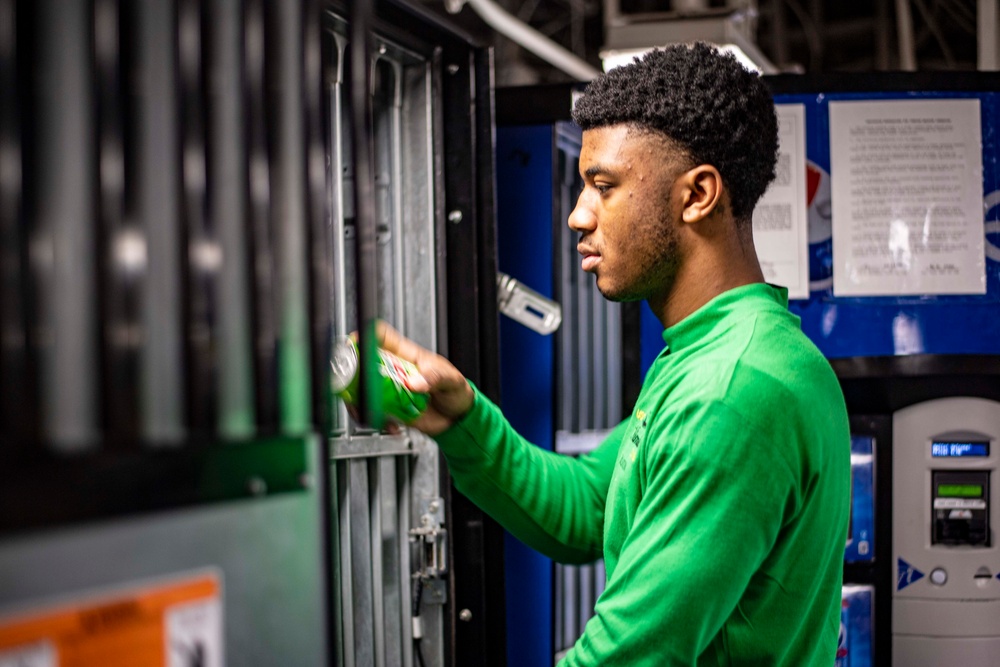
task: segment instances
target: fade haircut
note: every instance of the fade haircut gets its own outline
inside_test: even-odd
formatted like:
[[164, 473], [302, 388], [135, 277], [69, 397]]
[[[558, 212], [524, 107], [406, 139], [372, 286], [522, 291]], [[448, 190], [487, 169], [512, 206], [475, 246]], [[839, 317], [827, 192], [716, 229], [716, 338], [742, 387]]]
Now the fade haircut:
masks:
[[777, 122], [772, 98], [759, 75], [745, 68], [731, 54], [723, 53], [701, 42], [691, 46], [677, 45], [653, 51], [627, 65], [615, 68], [591, 81], [573, 109], [573, 119], [584, 130], [621, 124], [662, 133], [685, 151], [695, 164], [709, 164], [719, 170], [730, 197], [734, 218], [747, 223], [756, 204], [774, 178], [777, 159]]

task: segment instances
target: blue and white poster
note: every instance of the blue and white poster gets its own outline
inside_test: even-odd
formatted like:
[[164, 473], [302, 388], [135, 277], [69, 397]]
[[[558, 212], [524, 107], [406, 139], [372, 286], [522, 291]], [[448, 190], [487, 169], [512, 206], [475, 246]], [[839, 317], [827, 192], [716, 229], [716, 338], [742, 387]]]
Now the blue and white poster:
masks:
[[[913, 354], [1000, 354], [1000, 144], [1000, 94], [984, 91], [943, 91], [925, 88], [906, 92], [839, 92], [785, 93], [774, 95], [777, 104], [801, 104], [805, 110], [806, 144], [806, 190], [809, 260], [809, 299], [791, 301], [790, 310], [801, 317], [803, 330], [828, 358], [908, 355]], [[981, 176], [976, 177], [976, 197], [981, 199], [981, 221], [973, 220], [982, 238], [982, 281], [975, 293], [954, 293], [958, 290], [932, 278], [928, 284], [910, 294], [875, 295], [835, 295], [834, 280], [841, 263], [834, 258], [834, 234], [845, 233], [833, 227], [834, 207], [831, 150], [832, 139], [830, 105], [845, 102], [878, 102], [903, 100], [946, 100], [950, 104], [961, 102], [978, 107], [978, 147], [963, 140], [952, 143], [941, 167], [955, 166], [954, 148], [960, 143], [964, 158], [981, 165]], [[969, 239], [973, 222], [963, 228], [964, 237], [975, 245], [978, 239]], [[978, 267], [958, 267], [971, 270], [980, 275]], [[933, 270], [949, 268], [941, 264]]]

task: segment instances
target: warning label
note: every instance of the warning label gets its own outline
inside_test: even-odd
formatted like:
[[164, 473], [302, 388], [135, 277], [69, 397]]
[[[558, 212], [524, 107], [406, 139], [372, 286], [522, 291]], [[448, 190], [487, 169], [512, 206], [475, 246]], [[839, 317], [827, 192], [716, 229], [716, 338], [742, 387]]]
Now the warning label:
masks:
[[106, 596], [93, 596], [49, 608], [0, 619], [0, 667], [221, 667], [224, 663], [221, 588], [216, 574], [200, 574], [196, 576], [122, 590]]

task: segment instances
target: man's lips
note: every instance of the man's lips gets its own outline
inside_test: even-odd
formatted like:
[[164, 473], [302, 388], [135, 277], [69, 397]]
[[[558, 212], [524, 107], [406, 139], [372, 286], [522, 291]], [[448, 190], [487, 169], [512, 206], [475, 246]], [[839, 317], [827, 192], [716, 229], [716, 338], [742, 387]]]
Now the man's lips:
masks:
[[581, 269], [588, 272], [594, 270], [601, 261], [601, 256], [593, 249], [588, 246], [579, 243], [578, 247], [578, 251], [583, 257], [581, 264]]

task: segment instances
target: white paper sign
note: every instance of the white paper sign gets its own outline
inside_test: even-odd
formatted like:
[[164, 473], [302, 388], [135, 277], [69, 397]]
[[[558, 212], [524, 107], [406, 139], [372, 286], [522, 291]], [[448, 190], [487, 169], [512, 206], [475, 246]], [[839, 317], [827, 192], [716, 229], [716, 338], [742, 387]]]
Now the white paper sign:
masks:
[[58, 667], [59, 663], [57, 652], [51, 642], [41, 641], [28, 646], [21, 647], [14, 649], [0, 651], [0, 667]]
[[829, 106], [831, 153], [834, 295], [843, 296], [938, 294], [985, 294], [985, 269], [980, 108], [978, 99], [831, 102]]
[[224, 666], [223, 651], [222, 603], [217, 597], [172, 607], [165, 612], [165, 637], [167, 653], [167, 663], [169, 667], [220, 667]]
[[754, 244], [766, 282], [787, 287], [790, 299], [805, 299], [809, 297], [808, 266], [808, 223], [806, 195], [805, 132], [805, 107], [801, 104], [776, 105], [778, 120], [779, 147], [776, 177], [753, 211], [753, 228]]

